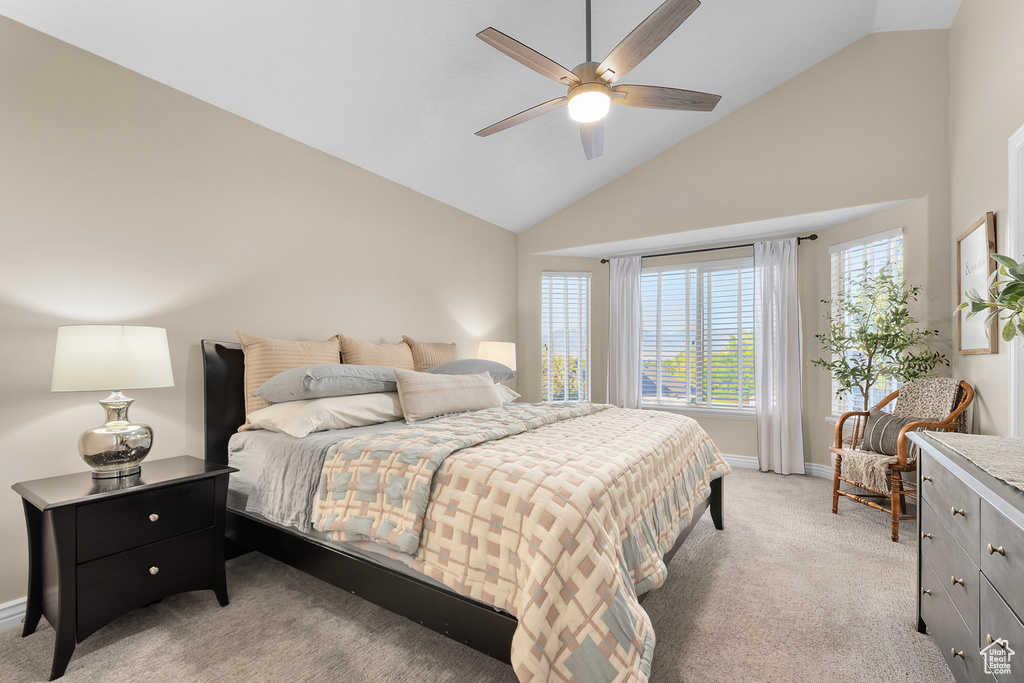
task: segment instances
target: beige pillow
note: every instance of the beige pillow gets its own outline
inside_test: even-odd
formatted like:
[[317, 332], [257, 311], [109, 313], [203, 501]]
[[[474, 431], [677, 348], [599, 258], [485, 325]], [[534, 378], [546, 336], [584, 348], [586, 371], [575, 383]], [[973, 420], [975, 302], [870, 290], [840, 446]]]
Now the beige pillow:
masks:
[[404, 341], [396, 344], [384, 344], [367, 342], [341, 335], [340, 343], [342, 362], [346, 364], [385, 366], [413, 370], [414, 366], [413, 356], [409, 347]]
[[422, 372], [437, 365], [458, 359], [456, 343], [424, 343], [418, 342], [407, 336], [403, 335], [404, 342], [410, 347], [414, 363], [414, 370]]
[[398, 394], [394, 392], [364, 394], [293, 401], [270, 405], [247, 416], [254, 428], [285, 433], [297, 438], [302, 438], [313, 432], [350, 428], [400, 420], [402, 415]]
[[[306, 365], [339, 363], [340, 359], [337, 335], [323, 342], [277, 340], [236, 333], [243, 348], [245, 367], [244, 387], [245, 391], [245, 412], [247, 416], [255, 411], [271, 405], [268, 401], [253, 395], [267, 379], [281, 372]], [[239, 430], [253, 429], [248, 421]]]
[[503, 406], [502, 399], [490, 375], [486, 372], [475, 375], [437, 375], [396, 369], [395, 374], [402, 409], [407, 423], [411, 424], [417, 421], [437, 416]]

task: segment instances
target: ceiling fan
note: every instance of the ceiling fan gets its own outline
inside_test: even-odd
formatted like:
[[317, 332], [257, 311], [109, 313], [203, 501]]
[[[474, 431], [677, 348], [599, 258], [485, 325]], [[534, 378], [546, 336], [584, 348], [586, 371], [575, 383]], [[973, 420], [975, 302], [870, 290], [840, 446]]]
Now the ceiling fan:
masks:
[[644, 108], [692, 111], [712, 111], [721, 99], [720, 95], [658, 86], [614, 84], [644, 60], [700, 6], [699, 0], [667, 0], [621, 41], [600, 64], [591, 59], [591, 1], [586, 0], [586, 60], [571, 71], [523, 44], [491, 27], [478, 33], [477, 37], [524, 65], [553, 80], [569, 86], [567, 95], [532, 107], [476, 132], [478, 136], [485, 137], [533, 119], [567, 104], [570, 117], [579, 123], [582, 141], [587, 160], [602, 156], [604, 140], [604, 119], [611, 103]]

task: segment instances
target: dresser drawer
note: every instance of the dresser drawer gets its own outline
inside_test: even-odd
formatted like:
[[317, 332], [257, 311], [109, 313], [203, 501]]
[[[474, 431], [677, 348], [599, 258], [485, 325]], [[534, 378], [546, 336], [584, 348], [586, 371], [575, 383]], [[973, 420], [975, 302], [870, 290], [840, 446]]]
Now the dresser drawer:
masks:
[[957, 541], [939, 520], [938, 513], [926, 503], [921, 506], [921, 553], [942, 583], [943, 587], [971, 632], [977, 641], [979, 625], [979, 616], [980, 574], [978, 568]]
[[216, 534], [214, 529], [210, 528], [120, 553], [79, 565], [77, 575], [78, 614], [77, 637], [81, 640], [122, 614], [170, 595], [182, 592], [214, 587], [214, 557]]
[[[981, 516], [980, 567], [1018, 616], [1024, 615], [1024, 530], [1000, 512], [987, 501], [982, 501]], [[1022, 663], [1020, 668], [1024, 671], [1024, 642], [1022, 642], [1021, 657]], [[992, 545], [992, 553], [988, 551], [988, 545]]]
[[197, 481], [81, 505], [77, 509], [77, 561], [81, 563], [214, 525], [214, 482], [211, 478]]
[[[1007, 641], [1005, 651], [994, 652], [997, 657], [1011, 651], [1008, 663], [1009, 672], [998, 673], [996, 677], [1001, 681], [1024, 682], [1024, 626], [988, 580], [983, 579], [981, 589], [981, 646], [986, 649], [990, 639]], [[991, 652], [1004, 649], [997, 644], [987, 649]], [[995, 667], [996, 661], [990, 661], [988, 666]]]
[[960, 683], [974, 683], [987, 677], [983, 672], [983, 664], [979, 650], [977, 637], [971, 633], [962, 620], [935, 572], [926, 561], [921, 564], [922, 578], [921, 615], [955, 678]]
[[943, 524], [976, 564], [979, 562], [978, 550], [978, 541], [980, 530], [980, 497], [973, 489], [948, 470], [940, 465], [926, 452], [921, 453], [921, 499], [930, 504]]

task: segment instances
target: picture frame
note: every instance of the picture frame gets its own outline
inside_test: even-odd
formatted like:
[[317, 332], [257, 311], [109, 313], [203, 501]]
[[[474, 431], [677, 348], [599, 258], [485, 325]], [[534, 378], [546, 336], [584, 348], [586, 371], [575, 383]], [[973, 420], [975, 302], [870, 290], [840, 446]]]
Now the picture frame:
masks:
[[[993, 212], [988, 212], [957, 238], [957, 281], [958, 303], [965, 301], [964, 291], [974, 289], [987, 296], [990, 276], [997, 270], [997, 264], [991, 257], [996, 248], [995, 217]], [[999, 335], [997, 321], [993, 320], [989, 325], [985, 325], [986, 316], [979, 315], [967, 320], [968, 309], [957, 311], [957, 354], [964, 355], [997, 354]]]

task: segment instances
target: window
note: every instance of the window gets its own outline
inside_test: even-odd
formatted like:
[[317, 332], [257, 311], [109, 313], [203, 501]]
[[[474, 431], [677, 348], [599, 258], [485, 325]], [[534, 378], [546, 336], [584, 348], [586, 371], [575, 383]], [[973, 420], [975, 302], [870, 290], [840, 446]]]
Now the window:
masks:
[[753, 264], [750, 258], [643, 269], [641, 280], [643, 321], [641, 401], [643, 405], [712, 408], [739, 412], [752, 410], [754, 402], [753, 293]]
[[558, 273], [544, 272], [542, 278], [542, 328], [541, 335], [542, 357], [542, 371], [541, 388], [543, 401], [590, 401], [590, 307], [591, 273]]
[[[884, 267], [892, 268], [896, 277], [902, 278], [903, 257], [901, 229], [890, 231], [830, 247], [831, 265], [831, 297], [835, 298], [842, 292], [854, 295], [863, 288], [866, 277], [877, 274]], [[863, 399], [861, 391], [855, 388], [847, 396], [836, 396], [838, 386], [834, 379], [832, 385], [832, 410], [835, 416], [851, 410], [863, 410]], [[898, 388], [900, 383], [892, 379], [880, 379], [870, 388], [868, 405], [874, 405], [887, 395]]]

